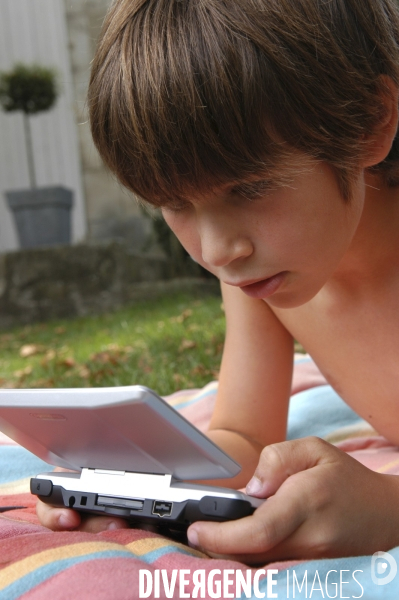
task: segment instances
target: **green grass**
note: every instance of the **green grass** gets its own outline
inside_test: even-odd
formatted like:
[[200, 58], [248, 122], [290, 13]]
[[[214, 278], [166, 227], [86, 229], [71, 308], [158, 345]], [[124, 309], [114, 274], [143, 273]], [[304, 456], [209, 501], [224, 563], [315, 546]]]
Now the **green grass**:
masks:
[[16, 329], [0, 335], [0, 387], [16, 388], [69, 387], [97, 387], [138, 384], [149, 386], [161, 394], [168, 394], [183, 388], [200, 387], [217, 377], [224, 338], [225, 322], [220, 297], [205, 297], [196, 299], [188, 295], [181, 294], [134, 305], [113, 313], [70, 320], [48, 322]]

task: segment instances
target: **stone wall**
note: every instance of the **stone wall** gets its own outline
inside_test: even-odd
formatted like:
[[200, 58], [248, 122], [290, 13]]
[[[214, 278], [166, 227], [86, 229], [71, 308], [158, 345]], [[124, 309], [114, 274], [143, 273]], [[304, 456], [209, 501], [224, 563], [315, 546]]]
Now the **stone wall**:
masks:
[[197, 293], [218, 293], [218, 282], [213, 278], [206, 277], [200, 267], [189, 258], [177, 267], [169, 260], [162, 257], [133, 254], [126, 245], [119, 243], [98, 246], [82, 245], [70, 247], [60, 247], [14, 252], [0, 256], [0, 328], [4, 329], [17, 325], [58, 318], [78, 316], [109, 311], [136, 300], [151, 298], [178, 290], [193, 290]]

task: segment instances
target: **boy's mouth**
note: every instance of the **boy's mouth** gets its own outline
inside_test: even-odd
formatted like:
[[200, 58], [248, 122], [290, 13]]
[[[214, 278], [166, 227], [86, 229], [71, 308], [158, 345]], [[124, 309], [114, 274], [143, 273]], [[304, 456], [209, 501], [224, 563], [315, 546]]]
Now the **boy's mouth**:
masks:
[[249, 296], [253, 298], [262, 299], [266, 298], [270, 296], [275, 293], [282, 283], [285, 276], [287, 272], [283, 271], [273, 276], [247, 285], [239, 286], [242, 291]]

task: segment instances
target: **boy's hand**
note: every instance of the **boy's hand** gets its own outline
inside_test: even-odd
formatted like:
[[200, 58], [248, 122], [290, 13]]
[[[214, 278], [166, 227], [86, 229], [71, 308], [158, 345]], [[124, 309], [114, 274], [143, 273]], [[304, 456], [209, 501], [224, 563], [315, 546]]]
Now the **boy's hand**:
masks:
[[[102, 516], [84, 515], [72, 509], [55, 507], [45, 503], [38, 499], [36, 506], [36, 513], [42, 525], [54, 531], [73, 530], [83, 531], [93, 533], [98, 533], [106, 530], [126, 528], [129, 526], [126, 520], [116, 517], [110, 516]], [[58, 467], [53, 472], [64, 472], [69, 470]]]
[[126, 521], [117, 517], [109, 516], [103, 516], [83, 515], [71, 509], [63, 508], [58, 508], [44, 503], [39, 499], [36, 506], [36, 511], [42, 525], [55, 531], [70, 530], [76, 530], [94, 533], [98, 533], [106, 530], [126, 528], [129, 526]]
[[399, 542], [399, 477], [379, 474], [368, 469], [348, 455], [321, 439], [311, 437], [272, 445], [264, 448], [253, 480], [248, 485], [247, 492], [255, 496], [268, 499], [253, 515], [239, 520], [222, 523], [195, 523], [188, 529], [188, 536], [191, 544], [214, 556], [228, 557], [251, 564], [259, 564], [282, 559], [298, 559], [366, 554], [389, 549]]
[[92, 533], [96, 533], [110, 529], [121, 529], [129, 527], [128, 522], [117, 517], [96, 517], [92, 515], [83, 515], [69, 508], [57, 508], [38, 500], [36, 506], [36, 512], [41, 524], [54, 531], [73, 530], [71, 529]]

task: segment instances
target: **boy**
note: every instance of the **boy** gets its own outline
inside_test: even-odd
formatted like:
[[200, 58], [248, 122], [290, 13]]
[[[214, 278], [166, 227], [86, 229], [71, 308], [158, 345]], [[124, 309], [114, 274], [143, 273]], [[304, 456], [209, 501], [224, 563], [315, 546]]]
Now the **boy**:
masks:
[[[122, 183], [148, 203], [160, 207], [167, 222], [193, 258], [221, 279], [228, 327], [217, 402], [208, 435], [244, 467], [232, 483], [254, 495], [270, 499], [250, 517], [229, 523], [194, 523], [187, 532], [191, 543], [214, 555], [229, 555], [253, 564], [279, 559], [365, 554], [399, 545], [399, 478], [372, 472], [334, 447], [313, 437], [285, 443], [285, 436], [293, 358], [293, 338], [302, 343], [341, 398], [393, 443], [399, 446], [399, 313], [396, 306], [399, 291], [399, 148], [398, 140], [399, 18], [394, 0], [141, 0], [115, 0], [106, 21], [93, 65], [89, 96], [93, 137], [103, 158]], [[79, 526], [78, 514], [38, 506], [41, 521], [54, 529]], [[95, 531], [108, 523], [92, 519], [84, 525]]]

